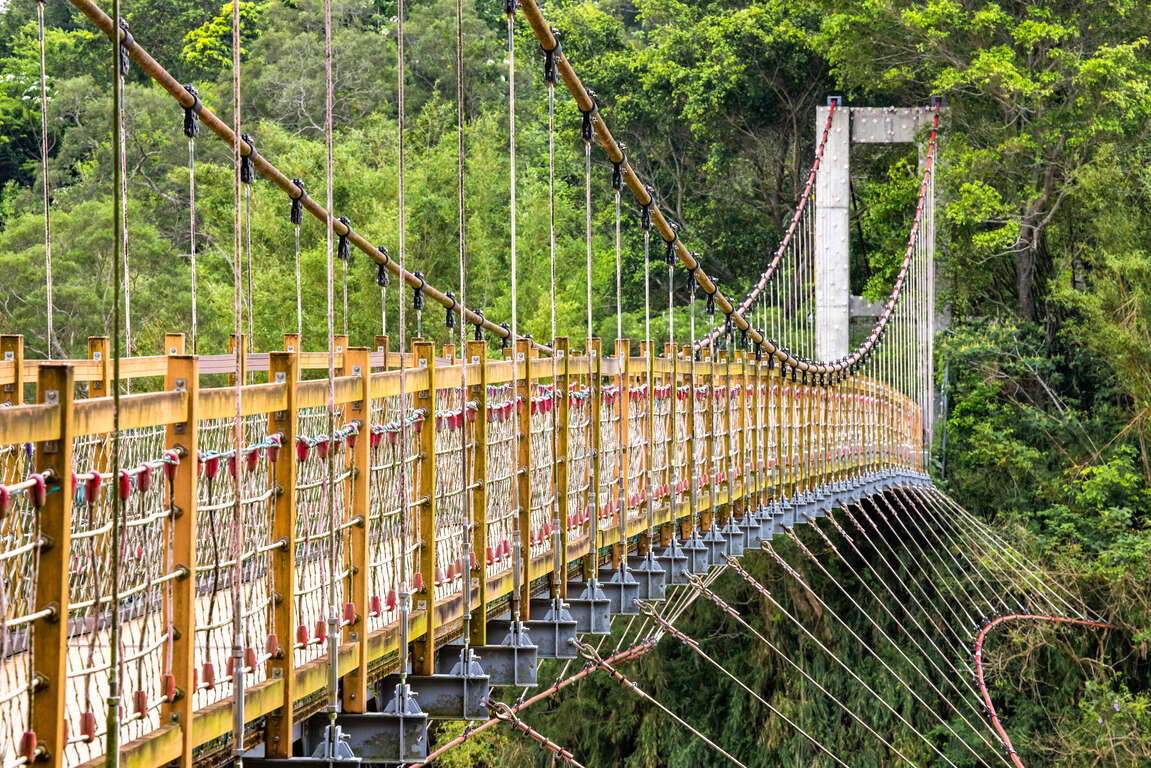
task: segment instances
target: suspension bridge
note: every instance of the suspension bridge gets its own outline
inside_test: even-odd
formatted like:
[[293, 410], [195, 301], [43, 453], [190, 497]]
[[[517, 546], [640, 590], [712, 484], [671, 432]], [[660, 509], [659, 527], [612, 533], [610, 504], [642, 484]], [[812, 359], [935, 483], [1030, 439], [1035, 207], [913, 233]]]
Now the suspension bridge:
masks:
[[[892, 765], [977, 765], [1023, 766], [987, 692], [981, 654], [1000, 623], [1037, 620], [1106, 627], [1083, 603], [932, 485], [928, 472], [934, 428], [934, 177], [943, 104], [908, 110], [853, 110], [834, 97], [816, 118], [816, 153], [794, 216], [756, 283], [739, 302], [723, 294], [628, 161], [534, 0], [507, 4], [512, 305], [503, 323], [467, 305], [462, 85], [458, 87], [460, 274], [423, 276], [406, 268], [403, 3], [398, 3], [400, 230], [392, 250], [372, 242], [332, 207], [331, 16], [327, 8], [327, 195], [315, 200], [243, 134], [237, 59], [231, 126], [156, 62], [121, 23], [89, 0], [70, 0], [109, 40], [116, 59], [116, 110], [126, 68], [137, 65], [178, 103], [189, 148], [193, 310], [188, 333], [169, 333], [158, 355], [128, 357], [119, 352], [132, 329], [123, 245], [123, 130], [116, 119], [116, 333], [90, 339], [87, 360], [31, 359], [20, 335], [0, 336], [0, 759], [4, 765], [423, 765], [483, 729], [504, 723], [570, 765], [581, 758], [524, 723], [517, 713], [589, 675], [609, 675], [706, 745], [719, 764], [746, 764], [685, 712], [637, 687], [624, 668], [666, 637], [681, 642], [809, 743], [823, 765], [854, 764], [709, 655], [676, 621], [699, 598], [715, 604], [866, 738], [879, 742]], [[549, 190], [554, 190], [555, 98], [561, 83], [580, 109], [586, 162], [587, 335], [575, 340], [555, 335], [555, 194], [551, 194], [552, 339], [543, 344], [520, 332], [517, 303], [515, 75], [517, 25], [527, 23], [539, 39], [549, 117]], [[918, 142], [922, 176], [904, 255], [890, 295], [859, 344], [847, 343], [845, 159], [852, 141]], [[203, 127], [234, 150], [234, 328], [228, 353], [200, 355], [196, 335], [195, 148]], [[592, 152], [597, 145], [613, 167], [617, 318], [621, 318], [621, 195], [634, 195], [643, 236], [645, 339], [606, 348], [592, 333], [593, 311], [611, 312], [592, 295]], [[296, 237], [297, 324], [277, 351], [251, 351], [251, 263], [247, 195], [261, 177], [283, 191]], [[900, 733], [884, 732], [839, 698], [712, 587], [722, 571], [735, 572], [897, 719]], [[768, 558], [868, 652], [884, 675], [933, 718], [933, 734], [922, 732], [744, 567], [748, 557]], [[344, 323], [352, 248], [376, 263], [382, 302], [393, 279], [400, 283], [399, 320], [366, 345], [335, 328], [339, 263], [344, 264]], [[298, 235], [308, 215], [328, 232], [327, 330], [304, 329]], [[831, 559], [842, 561], [856, 583], [829, 580], [860, 615], [840, 616], [810, 585]], [[46, 350], [53, 350], [50, 208], [45, 170]], [[445, 309], [447, 344], [422, 339], [428, 300]], [[433, 744], [430, 721], [478, 721], [459, 739]], [[535, 692], [541, 659], [568, 659], [557, 681]], [[675, 283], [686, 279], [691, 321], [674, 327]], [[526, 690], [513, 707], [490, 697], [500, 687]], [[457, 4], [457, 76], [462, 84], [462, 17]], [[870, 616], [856, 599], [876, 599], [887, 616]], [[651, 327], [662, 323], [670, 342], [657, 349]], [[239, 10], [233, 8], [233, 51], [239, 57]], [[800, 554], [790, 560], [772, 542], [783, 539]], [[707, 327], [696, 329], [696, 299], [703, 303]]]

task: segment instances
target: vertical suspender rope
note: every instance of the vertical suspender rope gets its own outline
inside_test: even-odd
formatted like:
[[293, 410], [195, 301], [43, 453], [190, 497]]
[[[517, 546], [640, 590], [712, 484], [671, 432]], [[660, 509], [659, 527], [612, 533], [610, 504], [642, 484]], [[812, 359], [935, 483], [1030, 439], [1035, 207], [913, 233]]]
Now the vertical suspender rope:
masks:
[[[560, 519], [558, 469], [560, 460], [567, 462], [567, 456], [559, 457], [559, 430], [556, 422], [555, 397], [569, 397], [568, 391], [560, 392], [557, 385], [558, 374], [556, 304], [556, 238], [555, 215], [555, 86], [557, 74], [555, 58], [559, 48], [558, 38], [555, 47], [545, 52], [544, 71], [548, 102], [548, 150], [549, 250], [551, 319], [553, 408], [550, 409], [552, 422], [551, 438], [552, 444], [552, 537], [553, 559], [552, 592], [556, 602], [556, 616], [559, 616], [560, 585], [565, 578], [561, 548], [561, 525], [567, 525], [567, 521]], [[565, 385], [569, 385], [565, 378]]]
[[53, 360], [54, 326], [52, 261], [51, 256], [50, 200], [49, 172], [48, 167], [47, 94], [45, 52], [45, 29], [44, 8], [45, 0], [37, 0], [38, 39], [39, 43], [41, 130], [40, 142], [43, 194], [45, 263], [47, 331], [46, 344], [46, 356], [48, 360]]
[[[585, 147], [585, 232], [587, 300], [586, 306], [587, 312], [587, 335], [589, 346], [589, 362], [590, 360], [590, 341], [593, 336], [592, 301], [592, 264], [591, 193], [591, 143], [593, 135], [593, 117], [595, 109], [593, 97], [593, 108], [582, 114], [581, 134]], [[598, 489], [596, 495], [598, 497]]]
[[653, 348], [654, 344], [651, 333], [650, 290], [650, 248], [651, 228], [650, 203], [641, 207], [641, 227], [644, 239], [644, 336], [646, 340], [646, 402], [648, 438], [645, 442], [646, 478], [645, 494], [649, 533], [648, 544], [648, 560], [652, 559], [655, 545], [654, 492], [654, 476], [653, 472], [655, 428], [654, 411], [654, 375]]
[[401, 282], [398, 291], [398, 316], [399, 388], [399, 426], [400, 546], [400, 629], [399, 662], [400, 689], [406, 697], [409, 632], [408, 624], [411, 596], [408, 585], [410, 522], [411, 509], [407, 463], [408, 417], [406, 413], [406, 380], [404, 351], [406, 343], [406, 314], [403, 296], [403, 276], [406, 272], [406, 176], [404, 142], [405, 122], [405, 101], [404, 0], [397, 0], [397, 124], [398, 178], [397, 189], [398, 223], [397, 244]]
[[[327, 432], [330, 440], [335, 441], [335, 384], [334, 262], [333, 173], [333, 128], [332, 21], [331, 0], [324, 0], [325, 72], [325, 148], [326, 203], [325, 214], [327, 320]], [[336, 513], [334, 450], [328, 450], [326, 458], [326, 491], [329, 517], [328, 609], [328, 712], [327, 755], [330, 759], [336, 755], [336, 719], [338, 711], [338, 694], [339, 678], [338, 661], [340, 613], [337, 604], [337, 552], [338, 524]]]
[[[241, 181], [243, 185], [244, 201], [243, 215], [244, 243], [244, 260], [246, 264], [246, 309], [247, 317], [248, 345], [254, 345], [253, 264], [253, 256], [251, 234], [252, 185], [254, 181], [254, 175], [246, 159], [241, 172]], [[251, 140], [244, 136], [244, 140], [252, 151]]]
[[[616, 310], [617, 330], [617, 339], [622, 339], [622, 300], [621, 255], [622, 246], [621, 241], [621, 214], [620, 216], [622, 182], [621, 167], [620, 163], [613, 163], [612, 184], [614, 196], [615, 253]], [[625, 438], [622, 444], [627, 445], [626, 436], [626, 427], [622, 427], [625, 431]], [[624, 477], [625, 492], [628, 480]]]
[[[120, 333], [121, 315], [120, 294], [122, 287], [120, 272], [124, 222], [121, 209], [124, 199], [120, 196], [121, 182], [122, 125], [120, 119], [122, 93], [120, 87], [123, 75], [120, 39], [120, 0], [112, 0], [113, 40], [113, 163], [114, 185], [113, 217], [114, 221], [113, 274], [114, 305], [113, 310], [113, 396], [112, 477], [118, 477], [121, 456], [120, 411], [120, 359], [122, 351]], [[118, 493], [112, 492], [111, 557], [111, 622], [109, 636], [109, 670], [106, 721], [105, 767], [112, 768], [119, 766], [120, 642], [119, 580], [120, 572], [121, 521], [123, 516], [123, 501]]]
[[189, 194], [189, 252], [191, 275], [191, 348], [193, 356], [197, 353], [198, 301], [197, 247], [196, 234], [196, 213], [195, 140], [200, 130], [196, 108], [199, 103], [198, 93], [192, 85], [184, 86], [194, 100], [192, 107], [186, 108], [183, 129], [188, 142]]
[[241, 122], [240, 61], [241, 56], [239, 3], [232, 3], [232, 21], [233, 71], [232, 76], [234, 141], [233, 146], [233, 265], [235, 354], [233, 442], [233, 511], [232, 528], [234, 559], [232, 583], [232, 645], [234, 701], [233, 705], [232, 752], [237, 765], [241, 765], [244, 746], [245, 702], [243, 609], [242, 602], [242, 558], [244, 534], [241, 493], [243, 430], [242, 402], [244, 378], [244, 345], [242, 341], [242, 304], [243, 300], [242, 237], [243, 213], [242, 208], [243, 166]]
[[[125, 91], [125, 77], [127, 73], [128, 59], [126, 52], [120, 49], [120, 76], [116, 84], [119, 95], [116, 119], [120, 126], [118, 139], [120, 147], [119, 162], [120, 172], [117, 193], [121, 198], [119, 212], [121, 219], [121, 230], [119, 234], [122, 246], [124, 301], [124, 313], [123, 320], [125, 352], [129, 357], [133, 354], [131, 315], [131, 291], [128, 248], [129, 242], [127, 223], [127, 207], [128, 195], [126, 145], [126, 126], [124, 105]], [[124, 35], [128, 35], [127, 23], [122, 17], [119, 22]], [[131, 393], [131, 379], [126, 381], [127, 391]]]
[[[465, 140], [463, 40], [463, 0], [456, 0], [456, 66], [457, 150], [459, 249], [460, 353], [457, 358], [460, 371], [460, 409], [461, 503], [464, 514], [464, 522], [462, 534], [463, 592], [463, 641], [466, 657], [471, 634], [472, 537], [475, 524], [471, 493], [469, 489], [470, 465], [468, 453], [468, 402], [466, 321], [463, 309], [466, 305], [466, 284], [467, 270], [465, 175]], [[477, 429], [486, 429], [485, 419], [476, 419]]]
[[[507, 22], [509, 123], [508, 129], [509, 147], [509, 185], [511, 297], [511, 311], [510, 338], [512, 353], [512, 374], [513, 466], [518, 467], [520, 448], [520, 405], [518, 391], [519, 352], [518, 347], [518, 298], [517, 233], [515, 89], [514, 29], [518, 0], [505, 0], [504, 8]], [[522, 540], [525, 534], [519, 527], [518, 490], [519, 474], [518, 470], [513, 473], [511, 487], [513, 495], [517, 500], [513, 517], [513, 591], [511, 599], [513, 621], [518, 623], [521, 615], [520, 597], [521, 579], [521, 565], [523, 554]], [[526, 408], [531, 403], [523, 403]], [[528, 392], [530, 401], [530, 382]], [[521, 471], [530, 471], [525, 467]]]

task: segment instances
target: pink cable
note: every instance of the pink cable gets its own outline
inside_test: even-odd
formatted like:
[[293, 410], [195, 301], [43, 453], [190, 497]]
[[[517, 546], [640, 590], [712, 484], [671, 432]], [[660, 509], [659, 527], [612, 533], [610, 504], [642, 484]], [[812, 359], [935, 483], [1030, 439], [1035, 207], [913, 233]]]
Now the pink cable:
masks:
[[984, 680], [982, 662], [982, 649], [985, 636], [996, 625], [1009, 620], [1028, 620], [1047, 621], [1055, 623], [1064, 623], [1101, 628], [1114, 629], [1112, 625], [1106, 623], [1065, 617], [1033, 614], [1012, 614], [996, 618], [981, 629], [975, 642], [975, 658], [977, 679], [980, 690], [994, 726], [1016, 768], [1025, 768], [1014, 748], [1010, 739], [996, 713]]

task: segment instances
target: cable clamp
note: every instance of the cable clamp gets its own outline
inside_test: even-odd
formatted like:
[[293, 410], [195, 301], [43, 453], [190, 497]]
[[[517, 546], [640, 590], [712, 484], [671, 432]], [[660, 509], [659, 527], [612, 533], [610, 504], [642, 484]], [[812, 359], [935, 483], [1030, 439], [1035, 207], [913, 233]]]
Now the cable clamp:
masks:
[[202, 109], [202, 104], [198, 95], [197, 89], [191, 84], [184, 85], [186, 92], [192, 97], [193, 102], [190, 106], [184, 107], [184, 120], [183, 129], [185, 136], [189, 139], [193, 139], [197, 137], [199, 132], [199, 121], [198, 114]]
[[550, 50], [541, 48], [544, 53], [544, 79], [546, 84], [553, 85], [557, 82], [557, 71], [556, 58], [562, 51], [558, 31], [554, 28], [550, 28], [551, 33], [556, 42], [555, 46]]
[[484, 315], [483, 311], [478, 308], [475, 312], [478, 318], [474, 326], [474, 341], [484, 341], [483, 331]]
[[241, 183], [251, 185], [254, 181], [254, 169], [252, 157], [256, 155], [256, 151], [252, 138], [247, 134], [242, 134], [241, 139], [248, 147], [248, 151], [246, 155], [241, 149], [240, 158], [240, 179]]
[[586, 111], [581, 108], [582, 121], [581, 128], [581, 137], [585, 143], [591, 143], [594, 134], [593, 129], [593, 116], [598, 110], [598, 105], [594, 93], [590, 90], [584, 89], [591, 103], [591, 107]]
[[119, 61], [121, 73], [125, 77], [129, 74], [130, 68], [130, 49], [136, 45], [133, 37], [129, 31], [128, 21], [122, 17], [120, 20], [120, 28], [122, 32], [119, 48]]
[[413, 276], [419, 280], [419, 285], [414, 287], [413, 292], [413, 308], [417, 311], [422, 311], [424, 304], [423, 289], [426, 284], [422, 272], [416, 271]]
[[307, 195], [302, 180], [294, 177], [291, 181], [298, 191], [298, 195], [291, 197], [290, 221], [293, 225], [298, 226], [302, 223], [303, 201]]
[[451, 300], [451, 305], [446, 308], [445, 321], [445, 327], [450, 330], [455, 328], [455, 309], [458, 305], [453, 292], [448, 290], [446, 297]]
[[350, 248], [348, 240], [353, 231], [351, 227], [349, 218], [345, 216], [340, 216], [336, 221], [344, 225], [346, 231], [342, 234], [338, 233], [337, 258], [346, 262], [350, 259]]

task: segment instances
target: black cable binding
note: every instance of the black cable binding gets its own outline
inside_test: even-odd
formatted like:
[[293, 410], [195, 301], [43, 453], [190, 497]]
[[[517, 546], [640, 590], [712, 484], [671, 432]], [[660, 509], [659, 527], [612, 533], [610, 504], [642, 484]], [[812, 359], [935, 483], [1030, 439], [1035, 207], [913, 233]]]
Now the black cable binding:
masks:
[[350, 220], [345, 216], [341, 216], [336, 220], [345, 226], [346, 230], [344, 234], [338, 234], [337, 254], [337, 258], [347, 262], [350, 258], [350, 251], [349, 238], [352, 233], [352, 229], [350, 225]]

